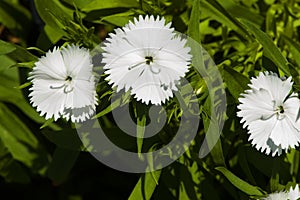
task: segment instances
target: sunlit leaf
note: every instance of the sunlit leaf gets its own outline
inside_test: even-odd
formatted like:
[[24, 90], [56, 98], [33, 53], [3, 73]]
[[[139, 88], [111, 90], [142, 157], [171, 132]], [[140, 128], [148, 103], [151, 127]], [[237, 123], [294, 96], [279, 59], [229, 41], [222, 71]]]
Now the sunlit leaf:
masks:
[[[142, 200], [146, 200], [150, 199], [154, 191], [157, 186], [156, 182], [152, 176], [153, 175], [149, 172], [150, 173], [144, 173], [146, 174], [142, 175], [128, 199], [129, 200], [138, 200], [136, 199]], [[161, 170], [160, 170], [153, 172], [158, 180], [161, 174]]]
[[280, 69], [288, 76], [290, 75], [290, 71], [288, 67], [288, 62], [277, 47], [269, 36], [258, 28], [257, 27], [257, 26], [245, 20], [240, 20], [255, 37], [262, 46], [266, 56], [267, 57], [273, 61], [278, 67]]
[[259, 196], [264, 194], [263, 190], [255, 186], [250, 185], [250, 184], [244, 181], [235, 175], [227, 169], [224, 167], [217, 167], [215, 169], [221, 172], [233, 185], [242, 191], [249, 195], [255, 196], [255, 195]]
[[228, 88], [228, 89], [235, 99], [237, 99], [241, 96], [239, 95], [244, 92], [247, 87], [248, 82], [249, 84], [249, 79], [242, 74], [230, 68], [231, 67], [224, 66], [224, 68], [221, 73], [222, 73], [224, 80]]
[[120, 7], [129, 8], [138, 7], [139, 5], [137, 1], [135, 0], [129, 0], [125, 1], [121, 0], [116, 0], [112, 1], [106, 0], [95, 0], [86, 5], [82, 7], [82, 10], [86, 12], [94, 10], [106, 9], [111, 8], [116, 8]]

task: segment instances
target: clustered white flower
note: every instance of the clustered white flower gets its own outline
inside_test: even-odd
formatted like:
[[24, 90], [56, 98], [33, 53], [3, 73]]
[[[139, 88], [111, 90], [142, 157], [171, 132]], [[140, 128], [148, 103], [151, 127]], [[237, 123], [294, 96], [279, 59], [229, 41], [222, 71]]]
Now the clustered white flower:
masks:
[[[171, 26], [171, 23], [165, 24], [165, 19], [157, 17], [156, 19], [152, 16], [140, 17], [134, 18], [134, 22], [130, 22], [122, 29], [116, 29], [114, 34], [110, 34], [110, 38], [105, 42], [103, 58], [105, 72], [110, 84], [117, 87], [117, 92], [125, 87], [125, 91], [131, 90], [131, 94], [137, 99], [145, 103], [160, 104], [173, 96], [173, 90], [177, 90], [176, 83], [188, 70], [191, 58], [189, 53], [190, 48], [186, 46], [186, 39], [178, 37]], [[94, 113], [97, 103], [95, 85], [95, 79], [93, 73], [93, 67], [90, 54], [88, 50], [74, 45], [61, 49], [55, 48], [37, 61], [29, 78], [33, 84], [31, 88], [30, 99], [33, 106], [36, 107], [38, 112], [47, 119], [54, 117], [54, 121], [61, 117], [74, 122], [82, 122], [89, 118]]]
[[189, 54], [190, 48], [186, 46], [187, 41], [177, 35], [171, 27], [171, 23], [165, 24], [165, 19], [157, 17], [156, 19], [152, 16], [143, 17], [139, 15], [139, 19], [134, 18], [134, 22], [130, 22], [121, 29], [119, 28], [115, 30], [115, 33], [111, 33], [110, 36], [104, 44], [104, 48], [103, 58], [105, 73], [108, 75], [106, 79], [112, 87], [116, 87], [117, 92], [124, 88], [127, 92], [129, 89], [136, 99], [146, 103], [159, 104], [163, 103], [174, 95], [172, 90], [177, 90], [176, 83], [188, 71], [188, 67], [192, 56]]
[[277, 74], [270, 72], [260, 72], [258, 78], [251, 78], [251, 84], [249, 84], [250, 89], [246, 90], [239, 99], [240, 105], [237, 107], [241, 110], [237, 112], [238, 117], [242, 117], [241, 121], [248, 130], [250, 135], [248, 140], [251, 140], [252, 145], [256, 147], [256, 149], [267, 154], [272, 153], [272, 156], [279, 155], [284, 151], [286, 151], [290, 148], [294, 148], [299, 145], [300, 137], [300, 122], [297, 118], [300, 104], [300, 100], [296, 94], [291, 92], [293, 84], [290, 77], [285, 80], [280, 79]]
[[95, 79], [93, 73], [93, 67], [90, 54], [88, 50], [74, 45], [69, 45], [65, 48], [64, 46], [61, 50], [55, 47], [52, 52], [48, 51], [45, 56], [41, 57], [38, 62], [36, 62], [32, 72], [31, 71], [29, 79], [31, 80], [32, 84], [30, 96], [30, 101], [34, 107], [37, 107], [37, 111], [40, 112], [41, 116], [45, 115], [46, 119], [54, 118], [56, 120], [61, 117], [66, 118], [67, 120], [71, 119], [72, 122], [81, 122], [86, 120], [94, 113], [97, 103]]
[[270, 194], [265, 198], [261, 199], [264, 200], [298, 200], [300, 197], [300, 193], [298, 183], [293, 190], [293, 187], [290, 187], [289, 191], [283, 191], [275, 193]]

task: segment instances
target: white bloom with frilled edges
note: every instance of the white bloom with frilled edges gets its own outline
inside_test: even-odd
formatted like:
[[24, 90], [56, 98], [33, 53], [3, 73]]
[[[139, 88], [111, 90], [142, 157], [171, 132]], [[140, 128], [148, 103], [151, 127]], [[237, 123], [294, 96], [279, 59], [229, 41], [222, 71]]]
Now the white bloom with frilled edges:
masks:
[[192, 56], [189, 54], [190, 48], [186, 46], [187, 40], [178, 36], [171, 27], [171, 23], [165, 24], [165, 19], [157, 17], [156, 19], [152, 16], [140, 17], [134, 18], [134, 22], [130, 22], [121, 29], [116, 29], [115, 33], [111, 33], [110, 36], [104, 44], [103, 60], [105, 72], [108, 76], [106, 78], [113, 87], [116, 87], [117, 92], [123, 89], [126, 91], [130, 90], [132, 95], [137, 99], [147, 104], [150, 103], [157, 105], [163, 103], [171, 97], [173, 97], [173, 90], [177, 90], [176, 83], [188, 71], [188, 67]]
[[290, 187], [289, 191], [283, 191], [275, 193], [270, 194], [265, 198], [262, 199], [265, 200], [298, 200], [300, 197], [300, 195], [299, 188], [298, 183], [293, 190], [293, 187]]
[[245, 92], [239, 100], [240, 104], [238, 107], [241, 110], [236, 114], [242, 118], [241, 123], [244, 123], [244, 128], [247, 127], [249, 131], [251, 143], [259, 150], [268, 154], [272, 153], [272, 156], [279, 155], [282, 153], [282, 149], [286, 151], [290, 148], [295, 148], [298, 144], [300, 140], [300, 118], [298, 121], [297, 119], [300, 103], [300, 101], [296, 94], [291, 94], [292, 84], [291, 77], [285, 80], [280, 79], [275, 73], [269, 72], [260, 72], [258, 77], [251, 79], [250, 89]]
[[45, 56], [41, 57], [35, 64], [29, 78], [31, 80], [32, 84], [30, 96], [30, 101], [34, 107], [36, 107], [41, 116], [45, 115], [46, 119], [54, 118], [56, 120], [61, 117], [66, 118], [67, 120], [71, 119], [72, 122], [79, 122], [84, 121], [89, 118], [94, 113], [97, 102], [95, 86], [95, 78], [93, 74], [93, 67], [90, 54], [88, 50], [74, 45], [68, 45], [67, 47], [63, 47], [61, 50], [55, 47], [52, 52], [48, 51]]

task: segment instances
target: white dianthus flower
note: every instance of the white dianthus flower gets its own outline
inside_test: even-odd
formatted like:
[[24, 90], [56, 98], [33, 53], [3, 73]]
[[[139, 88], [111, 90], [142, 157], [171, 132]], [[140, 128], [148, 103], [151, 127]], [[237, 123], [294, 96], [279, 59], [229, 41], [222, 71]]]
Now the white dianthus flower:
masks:
[[288, 200], [288, 193], [286, 192], [277, 192], [279, 193], [274, 193], [270, 194], [265, 198], [261, 199], [264, 200]]
[[36, 107], [41, 116], [45, 115], [46, 120], [47, 119], [54, 117], [54, 121], [61, 117], [66, 118], [67, 120], [71, 119], [72, 122], [79, 122], [84, 121], [89, 118], [94, 113], [97, 103], [95, 84], [95, 78], [92, 73], [93, 67], [90, 54], [88, 50], [74, 45], [68, 45], [67, 47], [62, 49], [54, 48], [52, 52], [48, 51], [45, 56], [41, 57], [35, 64], [29, 78], [31, 80], [32, 84], [30, 96], [30, 101], [34, 107]]
[[291, 187], [290, 188], [289, 193], [288, 191], [289, 200], [298, 200], [300, 197], [300, 193], [298, 184], [297, 184], [294, 189]]
[[130, 90], [132, 95], [137, 99], [147, 104], [150, 103], [157, 105], [163, 103], [171, 97], [173, 97], [173, 90], [177, 90], [176, 83], [188, 71], [188, 67], [192, 56], [189, 54], [190, 48], [186, 46], [187, 39], [179, 38], [171, 27], [171, 23], [165, 24], [165, 19], [157, 17], [156, 19], [152, 16], [134, 18], [134, 22], [130, 22], [121, 29], [116, 29], [115, 33], [111, 33], [110, 36], [104, 44], [103, 51], [104, 49], [103, 58], [105, 73], [108, 75], [106, 79], [113, 87], [117, 87], [117, 92], [124, 88], [126, 91]]
[[265, 198], [261, 199], [264, 200], [298, 200], [300, 197], [299, 187], [298, 184], [297, 184], [294, 189], [291, 186], [289, 190], [290, 191], [283, 191], [275, 193], [270, 194]]
[[260, 72], [258, 77], [251, 79], [250, 89], [245, 92], [239, 100], [240, 104], [238, 107], [241, 110], [237, 112], [238, 117], [242, 117], [241, 123], [244, 123], [244, 128], [247, 127], [250, 135], [249, 139], [256, 149], [267, 154], [271, 153], [274, 157], [277, 153], [280, 155], [284, 149], [286, 151], [290, 148], [295, 148], [298, 144], [300, 140], [300, 120], [297, 120], [300, 102], [299, 98], [293, 93], [291, 95], [292, 84], [291, 77], [285, 80], [281, 80], [275, 73], [267, 72], [264, 73]]

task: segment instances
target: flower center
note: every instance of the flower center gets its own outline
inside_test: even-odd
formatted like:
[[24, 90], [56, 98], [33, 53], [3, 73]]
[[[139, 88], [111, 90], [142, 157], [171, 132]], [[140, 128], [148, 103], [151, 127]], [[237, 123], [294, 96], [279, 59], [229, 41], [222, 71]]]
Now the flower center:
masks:
[[72, 82], [72, 78], [71, 76], [67, 76], [65, 80], [65, 83], [61, 85], [57, 86], [50, 85], [50, 89], [62, 89], [63, 87], [63, 91], [66, 95], [67, 94], [73, 91], [74, 88], [73, 87], [71, 83]]
[[147, 66], [148, 64], [149, 66], [152, 61], [153, 63], [153, 57], [151, 56], [146, 56], [145, 58]]
[[279, 105], [279, 107], [277, 103], [277, 106], [275, 101], [273, 101], [274, 105], [273, 110], [274, 112], [272, 114], [268, 115], [262, 115], [260, 119], [263, 120], [267, 120], [271, 118], [276, 115], [277, 119], [280, 120], [284, 119], [285, 117], [285, 111], [283, 105]]
[[284, 112], [284, 107], [281, 105], [279, 105], [276, 109], [275, 111], [277, 116], [277, 119], [280, 120], [284, 118], [286, 116], [284, 114], [285, 110]]
[[[145, 62], [147, 66], [148, 64], [150, 71], [154, 74], [159, 74], [161, 71], [162, 70], [158, 68], [157, 70], [153, 68], [154, 67], [150, 64], [153, 63], [154, 60], [152, 56], [145, 56], [145, 61], [143, 61], [128, 67], [128, 70], [131, 70], [137, 67], [143, 66], [143, 65]], [[140, 74], [140, 76], [144, 73], [144, 69]]]
[[72, 81], [72, 77], [70, 76], [66, 76], [68, 77], [64, 80], [67, 81]]
[[279, 106], [278, 109], [279, 113], [282, 114], [284, 113], [284, 109], [283, 106]]

